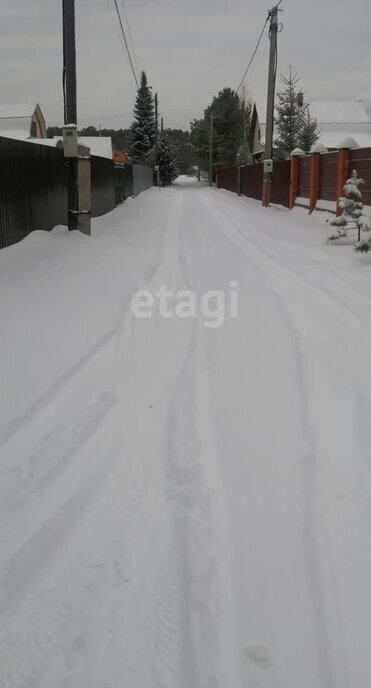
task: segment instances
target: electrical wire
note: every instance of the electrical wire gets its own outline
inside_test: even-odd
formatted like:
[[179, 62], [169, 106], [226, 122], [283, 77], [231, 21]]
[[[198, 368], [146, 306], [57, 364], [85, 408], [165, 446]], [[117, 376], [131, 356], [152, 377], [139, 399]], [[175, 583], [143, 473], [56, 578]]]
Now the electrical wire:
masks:
[[139, 84], [138, 81], [134, 67], [127, 39], [125, 31], [120, 12], [117, 0], [114, 0], [114, 3], [119, 22], [121, 29], [122, 35], [124, 39], [125, 46], [131, 69], [137, 88], [139, 88]]
[[136, 66], [137, 72], [140, 73], [140, 68], [139, 70], [138, 62], [136, 57], [136, 53], [133, 41], [129, 22], [124, 0], [121, 0], [121, 3], [127, 28], [128, 32], [129, 40], [131, 47], [135, 64]]
[[266, 27], [269, 21], [269, 14], [268, 14], [261, 32], [256, 46], [251, 58], [249, 62], [242, 78], [235, 92], [238, 93], [252, 64], [259, 47]]

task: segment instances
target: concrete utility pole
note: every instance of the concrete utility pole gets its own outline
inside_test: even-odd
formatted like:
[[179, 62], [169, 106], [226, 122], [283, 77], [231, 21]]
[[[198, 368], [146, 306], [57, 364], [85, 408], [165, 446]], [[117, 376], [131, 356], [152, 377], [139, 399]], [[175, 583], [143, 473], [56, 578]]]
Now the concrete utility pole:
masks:
[[[64, 64], [63, 69], [64, 107], [64, 121], [65, 125], [77, 125], [77, 90], [76, 67], [76, 50], [75, 27], [75, 0], [63, 0], [63, 52]], [[68, 160], [68, 221], [69, 231], [78, 229], [78, 210], [79, 206], [78, 193], [78, 157], [70, 157]]]
[[210, 123], [209, 144], [209, 185], [211, 188], [212, 184], [212, 180], [213, 162], [213, 134], [214, 116], [212, 113], [210, 116]]
[[272, 175], [272, 164], [268, 161], [272, 161], [273, 151], [274, 112], [275, 102], [276, 68], [277, 66], [277, 44], [278, 22], [278, 6], [274, 6], [269, 12], [270, 18], [270, 48], [269, 67], [268, 84], [267, 105], [266, 128], [265, 157], [266, 162], [264, 168], [263, 197], [263, 206], [269, 206], [270, 196], [270, 187]]

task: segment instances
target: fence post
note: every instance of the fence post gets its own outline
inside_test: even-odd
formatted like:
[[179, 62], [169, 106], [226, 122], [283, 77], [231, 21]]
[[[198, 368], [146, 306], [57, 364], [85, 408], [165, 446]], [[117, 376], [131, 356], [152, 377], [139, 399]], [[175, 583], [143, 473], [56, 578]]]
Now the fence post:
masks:
[[237, 193], [240, 197], [241, 193], [241, 166], [238, 166], [237, 185]]
[[294, 207], [298, 191], [299, 173], [299, 158], [305, 154], [301, 149], [298, 148], [291, 152], [290, 161], [290, 182], [289, 205], [290, 210]]
[[313, 151], [311, 153], [310, 178], [310, 199], [309, 212], [310, 214], [315, 210], [318, 198], [319, 182], [319, 171], [320, 153]]
[[78, 186], [78, 199], [77, 228], [82, 234], [91, 235], [91, 157], [89, 148], [80, 144], [78, 147], [79, 155], [77, 162]]
[[[348, 170], [350, 154], [349, 153], [349, 145], [345, 145], [347, 141], [344, 141], [344, 148], [340, 142], [339, 146], [337, 162], [337, 172], [336, 195], [336, 203], [343, 194], [343, 188], [348, 177]], [[337, 205], [336, 215], [338, 216], [341, 215], [342, 211]]]

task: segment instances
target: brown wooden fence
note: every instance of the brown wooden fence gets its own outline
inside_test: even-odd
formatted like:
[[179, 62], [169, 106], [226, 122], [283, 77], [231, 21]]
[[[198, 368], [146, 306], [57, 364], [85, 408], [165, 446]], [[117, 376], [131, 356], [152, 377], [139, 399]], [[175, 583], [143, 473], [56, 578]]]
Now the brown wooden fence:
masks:
[[260, 164], [256, 165], [252, 165], [241, 168], [241, 194], [261, 201], [262, 196], [263, 166]]
[[[240, 168], [240, 188], [238, 188], [238, 167], [220, 169], [217, 174], [217, 184], [218, 188], [234, 192], [258, 200], [262, 201], [263, 169], [263, 164], [258, 164], [245, 166]], [[289, 203], [290, 173], [290, 161], [280, 161], [275, 163], [274, 172], [271, 187], [271, 199], [272, 203], [282, 204], [288, 207]]]
[[278, 204], [287, 207], [289, 206], [290, 176], [290, 165], [289, 161], [276, 161], [274, 164], [274, 170], [271, 187], [270, 195], [270, 199], [273, 204]]
[[[336, 208], [337, 197], [341, 191], [347, 177], [351, 176], [352, 170], [356, 169], [365, 182], [362, 187], [363, 201], [365, 205], [371, 206], [371, 148], [340, 151], [319, 153], [298, 157], [283, 161], [275, 161], [270, 193], [270, 203], [292, 207], [297, 204], [307, 207], [312, 211], [316, 208], [330, 210], [335, 212]], [[262, 200], [263, 180], [263, 164], [257, 164], [240, 168], [240, 186], [238, 190], [238, 167], [219, 170], [217, 177], [217, 186], [258, 200]]]

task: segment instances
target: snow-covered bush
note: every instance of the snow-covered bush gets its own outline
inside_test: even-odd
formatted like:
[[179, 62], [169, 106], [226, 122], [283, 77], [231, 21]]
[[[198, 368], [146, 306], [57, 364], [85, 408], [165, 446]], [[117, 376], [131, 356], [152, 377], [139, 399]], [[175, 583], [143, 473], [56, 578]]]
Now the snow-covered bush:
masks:
[[342, 214], [329, 224], [336, 229], [328, 236], [329, 240], [335, 240], [341, 237], [346, 237], [349, 229], [363, 229], [367, 231], [369, 223], [369, 219], [364, 215], [363, 211], [362, 194], [359, 187], [365, 182], [358, 175], [357, 171], [353, 169], [352, 176], [346, 182], [343, 189], [345, 195], [339, 198], [338, 203], [338, 208], [342, 210]]

